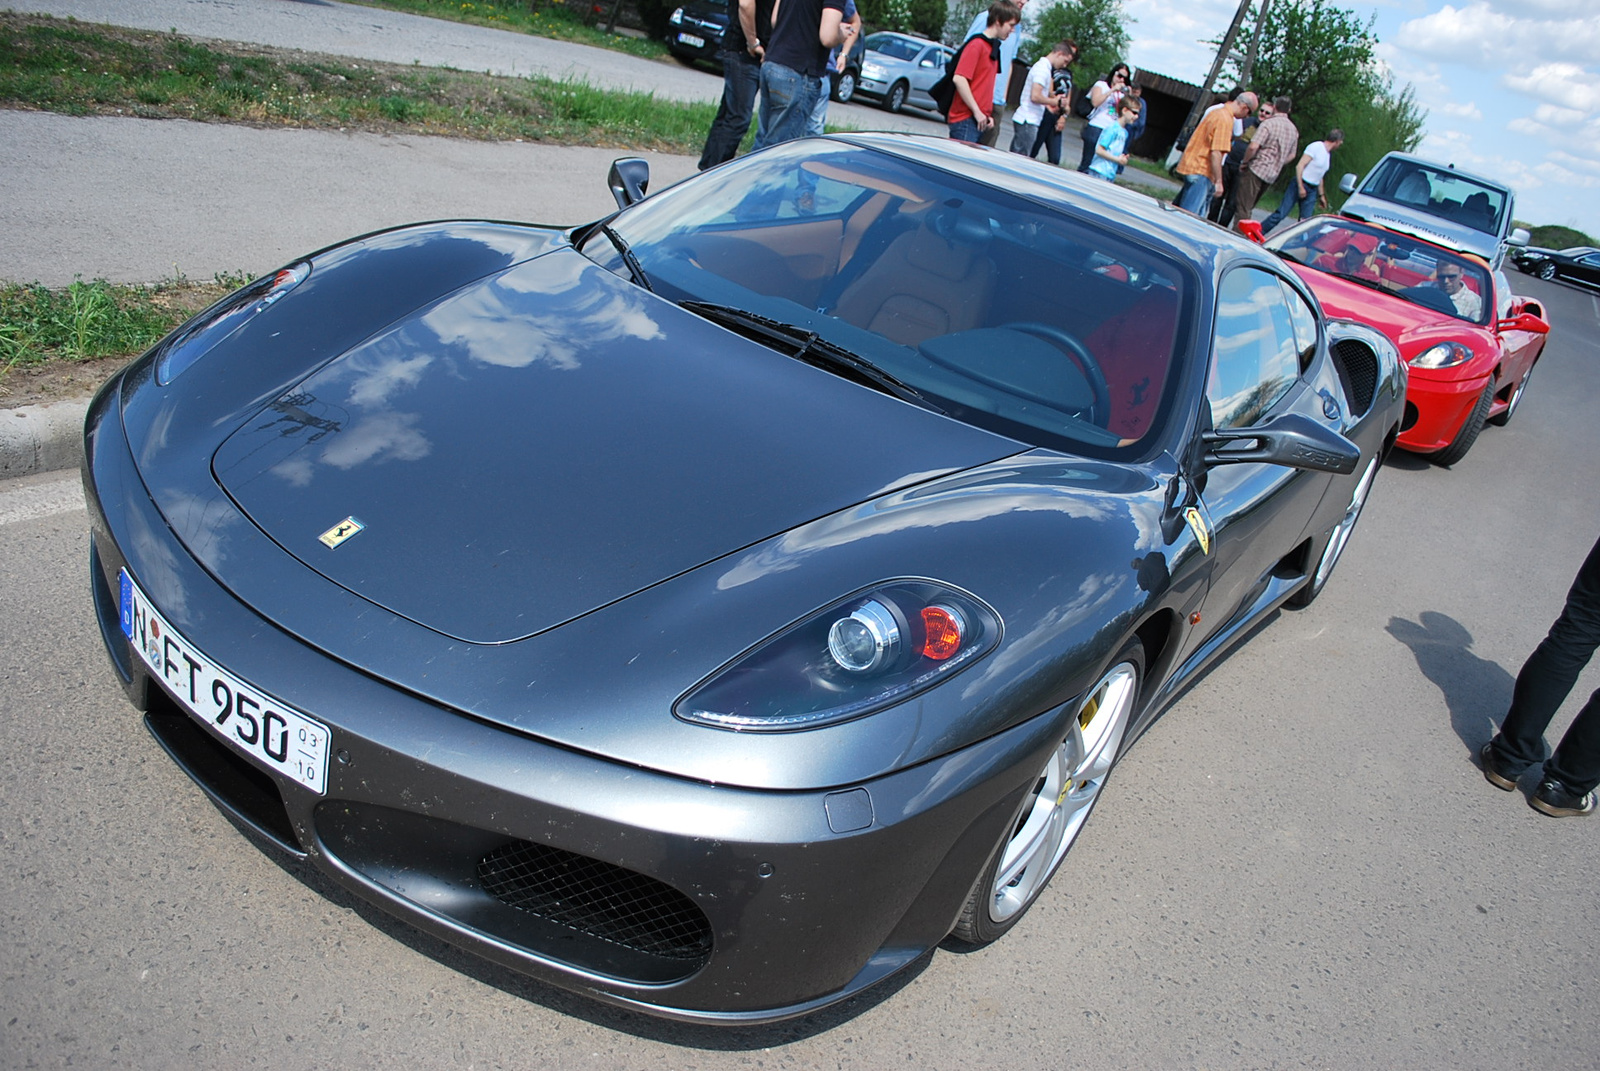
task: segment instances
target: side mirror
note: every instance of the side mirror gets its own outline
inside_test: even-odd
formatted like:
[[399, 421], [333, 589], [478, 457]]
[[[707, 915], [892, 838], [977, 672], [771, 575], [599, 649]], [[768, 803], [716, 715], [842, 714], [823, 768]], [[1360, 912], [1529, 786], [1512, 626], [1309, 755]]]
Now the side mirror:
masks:
[[1209, 466], [1247, 462], [1275, 464], [1293, 468], [1342, 474], [1353, 473], [1360, 460], [1360, 449], [1348, 439], [1302, 414], [1288, 414], [1273, 419], [1264, 424], [1244, 428], [1207, 431], [1201, 434], [1205, 449], [1203, 460]]
[[1507, 240], [1507, 244], [1514, 247], [1527, 247], [1532, 239], [1530, 233], [1526, 228], [1516, 227], [1511, 232]]
[[649, 166], [647, 161], [641, 158], [621, 158], [612, 163], [608, 176], [608, 186], [621, 210], [644, 199], [647, 195], [649, 180]]
[[1358, 179], [1357, 175], [1353, 173], [1347, 173], [1342, 176], [1339, 184], [1339, 188], [1343, 193], [1348, 194], [1354, 193]]
[[1497, 332], [1516, 331], [1522, 331], [1540, 334], [1547, 334], [1550, 330], [1548, 323], [1529, 312], [1524, 311], [1517, 315], [1497, 322], [1495, 328]]
[[1239, 220], [1237, 224], [1240, 233], [1256, 244], [1263, 244], [1265, 237], [1262, 222], [1253, 219], [1248, 220]]

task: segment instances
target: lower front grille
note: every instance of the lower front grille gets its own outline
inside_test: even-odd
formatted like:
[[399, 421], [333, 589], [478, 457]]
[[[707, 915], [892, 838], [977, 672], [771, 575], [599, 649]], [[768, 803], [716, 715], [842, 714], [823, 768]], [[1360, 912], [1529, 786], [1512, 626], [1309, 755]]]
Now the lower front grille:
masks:
[[688, 897], [669, 886], [637, 872], [560, 849], [517, 840], [485, 855], [478, 863], [479, 880], [486, 891], [508, 905], [588, 935], [652, 955], [677, 960], [703, 961], [711, 950], [711, 929], [707, 918]]

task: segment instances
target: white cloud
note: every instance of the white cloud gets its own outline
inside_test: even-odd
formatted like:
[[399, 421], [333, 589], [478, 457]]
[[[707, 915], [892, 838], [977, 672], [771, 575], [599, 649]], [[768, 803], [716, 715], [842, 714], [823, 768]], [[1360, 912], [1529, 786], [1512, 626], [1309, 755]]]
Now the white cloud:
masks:
[[[1401, 24], [1395, 43], [1406, 50], [1441, 61], [1465, 63], [1484, 68], [1496, 68], [1517, 55], [1565, 58], [1585, 63], [1600, 55], [1600, 20], [1590, 3], [1580, 7], [1565, 0], [1547, 0], [1543, 5], [1519, 5], [1517, 17], [1500, 11], [1485, 0], [1479, 0], [1459, 9], [1449, 4], [1428, 15]], [[1531, 6], [1557, 18], [1528, 18], [1522, 16]]]
[[1478, 121], [1483, 118], [1483, 114], [1476, 104], [1470, 101], [1465, 102], [1445, 101], [1433, 106], [1438, 110], [1448, 115], [1469, 121]]
[[1581, 113], [1600, 111], [1600, 72], [1592, 72], [1571, 63], [1551, 63], [1538, 66], [1523, 74], [1506, 73], [1502, 81], [1507, 87], [1539, 99], [1550, 101]]

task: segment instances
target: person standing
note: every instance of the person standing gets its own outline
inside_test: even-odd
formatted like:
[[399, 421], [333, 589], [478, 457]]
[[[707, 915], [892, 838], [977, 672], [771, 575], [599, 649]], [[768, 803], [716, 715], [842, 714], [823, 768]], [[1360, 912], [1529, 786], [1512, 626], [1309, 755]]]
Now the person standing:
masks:
[[770, 38], [772, 0], [739, 0], [724, 35], [721, 53], [724, 75], [723, 95], [706, 140], [697, 168], [702, 171], [734, 158], [749, 127], [754, 111], [764, 44]]
[[1263, 100], [1255, 117], [1235, 121], [1232, 143], [1223, 163], [1223, 176], [1224, 192], [1220, 198], [1214, 198], [1207, 215], [1208, 220], [1228, 228], [1234, 217], [1238, 179], [1243, 155], [1247, 150], [1261, 121], [1272, 115], [1275, 107], [1269, 102]]
[[832, 94], [834, 73], [843, 71], [847, 65], [850, 52], [861, 35], [862, 21], [858, 12], [855, 0], [844, 0], [843, 21], [852, 28], [845, 41], [830, 52], [824, 73], [819, 83], [819, 97], [808, 120], [806, 132], [809, 136], [820, 136], [824, 133], [827, 112]]
[[1552, 756], [1545, 761], [1544, 732], [1600, 643], [1600, 545], [1598, 541], [1580, 568], [1559, 617], [1517, 675], [1510, 708], [1497, 735], [1479, 751], [1484, 778], [1502, 790], [1513, 791], [1522, 772], [1543, 761], [1541, 780], [1529, 799], [1531, 807], [1553, 817], [1585, 816], [1596, 811], [1595, 787], [1600, 784], [1600, 689], [1593, 693], [1572, 722]]
[[993, 86], [1000, 68], [1000, 47], [1012, 34], [1020, 19], [1020, 8], [1009, 0], [996, 0], [989, 9], [984, 30], [962, 46], [952, 78], [956, 95], [948, 113], [949, 135], [952, 140], [980, 143], [981, 134], [994, 128]]
[[[1001, 40], [999, 55], [1000, 65], [992, 92], [994, 101], [991, 113], [994, 123], [980, 133], [980, 143], [992, 147], [996, 146], [1006, 111], [1006, 100], [1010, 82], [1011, 69], [1021, 42], [1021, 33], [1014, 33]], [[987, 12], [981, 11], [974, 16], [967, 33], [967, 39], [984, 32], [987, 25]], [[1027, 0], [1015, 0], [1014, 5], [1017, 9], [1019, 22]]]
[[[1036, 157], [1039, 146], [1049, 144], [1044, 134], [1046, 124], [1055, 129], [1059, 117], [1064, 114], [1070, 98], [1070, 73], [1067, 77], [1065, 94], [1061, 90], [1057, 75], [1065, 70], [1076, 54], [1075, 43], [1062, 39], [1051, 51], [1032, 66], [1024, 85], [1022, 99], [1013, 118], [1013, 133], [1010, 146], [1011, 152]], [[1053, 151], [1050, 156], [1051, 163], [1059, 163], [1059, 130]]]
[[[1130, 148], [1144, 133], [1148, 117], [1148, 109], [1144, 107], [1142, 96], [1142, 87], [1134, 84], [1129, 91], [1129, 97], [1140, 102], [1140, 109], [1136, 118], [1127, 128], [1128, 136], [1128, 144]], [[1119, 176], [1125, 168], [1126, 164], [1118, 166], [1117, 172]]]
[[1104, 129], [1096, 148], [1096, 158], [1091, 162], [1089, 173], [1108, 182], [1114, 182], [1122, 167], [1126, 166], [1128, 159], [1126, 149], [1129, 139], [1128, 129], [1138, 118], [1142, 109], [1141, 99], [1128, 94], [1119, 102], [1116, 119], [1112, 125]]
[[1331, 153], [1343, 145], [1343, 131], [1335, 127], [1325, 139], [1307, 145], [1296, 167], [1295, 178], [1292, 188], [1293, 198], [1288, 191], [1278, 208], [1263, 223], [1264, 233], [1269, 233], [1285, 219], [1291, 208], [1296, 209], [1298, 219], [1305, 220], [1316, 214], [1318, 207], [1326, 208], [1328, 203], [1323, 188], [1323, 179], [1331, 165]]
[[830, 50], [852, 36], [853, 28], [843, 20], [843, 0], [775, 0], [772, 10], [772, 33], [760, 70], [760, 114], [755, 150], [804, 136]]
[[1223, 160], [1231, 146], [1234, 121], [1252, 114], [1258, 105], [1255, 94], [1247, 91], [1238, 95], [1234, 101], [1213, 108], [1204, 115], [1188, 142], [1176, 168], [1184, 183], [1174, 204], [1178, 207], [1205, 218], [1212, 198], [1223, 194]]
[[1106, 78], [1095, 82], [1089, 91], [1089, 98], [1092, 109], [1081, 131], [1082, 151], [1077, 171], [1087, 173], [1089, 165], [1095, 156], [1095, 147], [1105, 128], [1113, 123], [1117, 105], [1129, 89], [1130, 71], [1126, 64], [1118, 63], [1111, 69]]
[[1298, 143], [1298, 131], [1289, 117], [1293, 101], [1287, 96], [1278, 96], [1272, 102], [1273, 114], [1263, 119], [1242, 158], [1235, 195], [1235, 223], [1250, 219], [1262, 193], [1277, 180], [1283, 168], [1293, 156]]
[[1063, 101], [1059, 110], [1047, 110], [1039, 126], [1035, 141], [1028, 156], [1036, 158], [1040, 147], [1045, 147], [1048, 161], [1053, 165], [1060, 165], [1062, 150], [1062, 136], [1068, 117], [1071, 113], [1071, 100], [1074, 89], [1073, 78], [1070, 67], [1080, 53], [1076, 42], [1069, 39], [1065, 42], [1072, 49], [1068, 65], [1052, 71], [1052, 93]]

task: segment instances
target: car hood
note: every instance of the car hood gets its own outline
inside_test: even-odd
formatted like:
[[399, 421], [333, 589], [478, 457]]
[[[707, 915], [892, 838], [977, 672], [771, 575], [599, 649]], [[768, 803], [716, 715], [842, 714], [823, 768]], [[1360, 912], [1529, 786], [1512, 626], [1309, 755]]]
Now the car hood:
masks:
[[1462, 342], [1480, 354], [1488, 350], [1490, 333], [1482, 327], [1310, 267], [1293, 265], [1294, 269], [1315, 292], [1325, 312], [1330, 316], [1365, 323], [1377, 329], [1397, 345], [1403, 359], [1408, 359], [1437, 342], [1448, 339]]
[[1472, 253], [1493, 264], [1500, 245], [1499, 237], [1423, 212], [1366, 195], [1357, 194], [1349, 198], [1339, 210], [1340, 214], [1384, 227], [1438, 244], [1451, 249]]
[[462, 289], [349, 350], [276, 399], [223, 442], [212, 460], [217, 480], [254, 524], [299, 561], [352, 593], [447, 636], [480, 644], [528, 637], [810, 520], [911, 484], [1011, 454], [1019, 444], [861, 387], [734, 335], [593, 265], [573, 250], [547, 254]]

